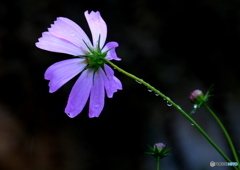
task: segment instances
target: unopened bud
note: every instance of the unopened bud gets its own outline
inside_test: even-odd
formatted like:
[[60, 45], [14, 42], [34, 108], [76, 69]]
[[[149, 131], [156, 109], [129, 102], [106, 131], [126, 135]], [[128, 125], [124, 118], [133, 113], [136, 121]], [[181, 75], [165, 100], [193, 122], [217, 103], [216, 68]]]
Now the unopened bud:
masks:
[[154, 148], [160, 150], [164, 148], [166, 146], [162, 143], [156, 143], [154, 146]]
[[195, 104], [200, 104], [204, 102], [205, 102], [205, 98], [202, 92], [203, 91], [196, 89], [198, 90], [194, 90], [194, 91], [190, 93], [190, 97], [189, 97], [191, 102]]
[[156, 143], [153, 147], [152, 149], [152, 147], [148, 145], [149, 148], [151, 152], [149, 152], [145, 153], [153, 156], [156, 158], [160, 158], [161, 159], [165, 157], [170, 156], [169, 152], [171, 149], [172, 148], [168, 148], [164, 145], [166, 144], [160, 143]]

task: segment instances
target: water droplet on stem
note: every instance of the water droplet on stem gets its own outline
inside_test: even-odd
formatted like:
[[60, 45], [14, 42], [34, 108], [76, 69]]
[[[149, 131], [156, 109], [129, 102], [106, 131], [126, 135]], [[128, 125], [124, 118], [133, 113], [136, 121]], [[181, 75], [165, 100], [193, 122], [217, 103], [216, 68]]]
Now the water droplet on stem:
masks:
[[167, 101], [167, 106], [172, 106], [172, 104]]
[[148, 88], [148, 91], [151, 92], [154, 90]]
[[195, 104], [193, 105], [194, 109], [197, 109], [199, 107], [197, 106], [199, 105]]
[[140, 81], [136, 80], [135, 80], [138, 84], [142, 84]]

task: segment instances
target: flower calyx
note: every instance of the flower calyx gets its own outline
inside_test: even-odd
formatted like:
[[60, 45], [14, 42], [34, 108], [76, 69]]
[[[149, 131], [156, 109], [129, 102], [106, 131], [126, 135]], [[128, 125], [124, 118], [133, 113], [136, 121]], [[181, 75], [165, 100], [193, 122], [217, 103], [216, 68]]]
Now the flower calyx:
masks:
[[94, 69], [95, 73], [100, 67], [101, 69], [106, 62], [106, 59], [105, 58], [107, 53], [106, 52], [102, 53], [95, 52], [89, 55], [83, 56], [87, 58], [86, 59], [88, 63], [87, 68], [91, 68]]
[[108, 50], [104, 52], [102, 52], [102, 49], [100, 47], [100, 36], [99, 36], [97, 48], [96, 46], [96, 49], [91, 48], [87, 43], [83, 40], [84, 43], [88, 49], [88, 53], [87, 51], [85, 55], [80, 55], [76, 57], [85, 57], [88, 64], [86, 68], [85, 69], [91, 68], [95, 70], [93, 71], [96, 72], [99, 68], [103, 68], [103, 66], [106, 62], [106, 59], [105, 58], [107, 54], [107, 52], [111, 50], [111, 49]]

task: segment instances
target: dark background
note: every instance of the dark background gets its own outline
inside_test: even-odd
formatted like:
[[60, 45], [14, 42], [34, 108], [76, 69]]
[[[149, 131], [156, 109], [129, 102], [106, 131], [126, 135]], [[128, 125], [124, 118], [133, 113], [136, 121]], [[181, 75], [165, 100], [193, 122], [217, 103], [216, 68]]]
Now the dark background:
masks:
[[[52, 63], [72, 57], [68, 55], [49, 52], [41, 50], [35, 47], [35, 42], [57, 17], [62, 16], [69, 18], [77, 23], [90, 35], [89, 29], [83, 13], [87, 10], [100, 11], [108, 27], [108, 36], [107, 41], [116, 41], [120, 44], [116, 51], [122, 61], [114, 63], [148, 82], [176, 102], [188, 113], [192, 110], [193, 106], [189, 101], [189, 93], [196, 89], [200, 89], [205, 93], [210, 86], [214, 83], [214, 97], [210, 98], [208, 104], [214, 110], [225, 125], [231, 136], [237, 149], [240, 150], [240, 89], [239, 85], [240, 5], [240, 0], [204, 0], [200, 1], [176, 0], [161, 1], [151, 0], [119, 0], [79, 1], [69, 0], [65, 1], [47, 0], [36, 1], [28, 0], [1, 0], [0, 5], [0, 169], [7, 170], [91, 170], [95, 169], [114, 170], [155, 170], [156, 162], [154, 158], [144, 153], [148, 151], [147, 144], [152, 145], [158, 142], [163, 142], [172, 148], [171, 157], [164, 158], [162, 162], [163, 169], [178, 169], [195, 170], [211, 169], [209, 165], [210, 161], [226, 162], [188, 121], [174, 107], [168, 107], [165, 101], [151, 93], [142, 85], [116, 71], [115, 74], [122, 82], [124, 89], [114, 94], [112, 99], [106, 98], [105, 106], [99, 118], [88, 118], [88, 104], [81, 114], [71, 120], [64, 112], [68, 96], [76, 78], [69, 82], [56, 92], [52, 94], [48, 93], [48, 82], [43, 77], [45, 71]], [[214, 120], [204, 108], [201, 108], [192, 116], [233, 161], [232, 155], [225, 138]], [[230, 169], [230, 167], [214, 167], [218, 169]]]

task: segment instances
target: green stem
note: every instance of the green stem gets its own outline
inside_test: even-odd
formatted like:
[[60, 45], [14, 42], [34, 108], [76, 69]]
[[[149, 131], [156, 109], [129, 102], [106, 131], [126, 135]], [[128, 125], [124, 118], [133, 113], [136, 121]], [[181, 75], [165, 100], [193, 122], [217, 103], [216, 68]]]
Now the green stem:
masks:
[[157, 157], [157, 170], [160, 170], [160, 161], [161, 161], [160, 157]]
[[240, 163], [238, 157], [238, 156], [235, 149], [232, 141], [226, 129], [220, 120], [209, 106], [205, 103], [203, 103], [203, 105], [211, 114], [215, 119], [219, 125], [223, 132], [229, 144], [233, 154], [235, 161], [238, 162], [238, 167], [240, 170]]
[[[198, 124], [183, 110], [182, 110], [180, 106], [179, 106], [175, 103], [168, 97], [166, 96], [158, 90], [156, 89], [152, 86], [143, 80], [135, 76], [134, 75], [127, 72], [117, 66], [110, 61], [108, 60], [105, 61], [120, 72], [133, 79], [137, 81], [147, 87], [148, 89], [153, 91], [160, 96], [170, 104], [174, 107], [187, 119], [194, 125], [197, 129], [208, 141], [219, 153], [227, 162], [232, 162], [223, 152], [212, 140]], [[236, 167], [233, 168], [237, 169]]]

